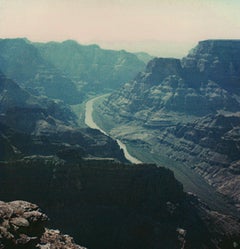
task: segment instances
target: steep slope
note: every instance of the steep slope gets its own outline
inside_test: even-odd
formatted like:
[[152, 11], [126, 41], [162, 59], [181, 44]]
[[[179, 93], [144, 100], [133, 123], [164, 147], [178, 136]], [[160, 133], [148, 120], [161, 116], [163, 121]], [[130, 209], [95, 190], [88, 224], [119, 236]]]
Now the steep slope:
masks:
[[41, 97], [34, 96], [24, 90], [13, 81], [7, 78], [0, 72], [0, 137], [1, 145], [0, 160], [9, 160], [26, 155], [60, 155], [64, 157], [65, 151], [73, 153], [69, 158], [80, 157], [88, 157], [90, 156], [116, 158], [119, 160], [125, 160], [122, 152], [115, 141], [97, 131], [89, 129], [78, 129], [76, 123], [76, 118], [68, 106], [64, 105], [63, 102]]
[[142, 61], [146, 64], [151, 60], [155, 57], [154, 56], [147, 54], [149, 53], [143, 52], [135, 52], [137, 53], [133, 53], [138, 57], [138, 59]]
[[239, 84], [240, 78], [239, 73], [240, 63], [239, 59], [240, 53], [240, 40], [208, 40], [206, 41], [199, 42], [198, 46], [191, 51], [187, 57], [183, 58], [182, 63], [188, 75], [194, 75], [203, 81], [213, 81], [218, 83], [222, 87], [228, 90], [239, 91], [240, 86]]
[[34, 44], [39, 50], [42, 57], [51, 63], [57, 68], [63, 72], [69, 77], [74, 80], [78, 87], [85, 91], [91, 90], [101, 92], [107, 89], [115, 89], [135, 76], [138, 72], [144, 68], [145, 63], [137, 58], [134, 54], [129, 53], [123, 50], [119, 51], [109, 50], [105, 50], [96, 45], [91, 45], [87, 46], [81, 45], [74, 41], [70, 40], [60, 43], [55, 42], [45, 43], [36, 43]]
[[176, 181], [171, 171], [164, 168], [151, 165], [124, 165], [106, 160], [98, 161], [82, 160], [75, 163], [68, 163], [62, 160], [46, 157], [30, 157], [10, 163], [0, 163], [0, 199], [7, 201], [18, 199], [24, 199], [39, 204], [49, 215], [52, 226], [60, 228], [63, 232], [73, 235], [76, 241], [89, 248], [112, 248], [139, 249], [154, 248], [158, 249], [162, 248], [171, 249], [190, 248], [227, 249], [236, 248], [240, 243], [240, 224], [238, 219], [213, 211], [199, 201], [196, 197], [184, 194], [180, 183]]
[[35, 133], [38, 128], [36, 124], [39, 119], [51, 118], [59, 121], [66, 125], [74, 125], [76, 118], [69, 108], [60, 101], [51, 100], [47, 98], [41, 97], [37, 97], [31, 94], [23, 89], [13, 81], [9, 79], [4, 75], [0, 71], [0, 104], [1, 120], [9, 126], [18, 130], [30, 133]]
[[[104, 116], [103, 126], [108, 127], [113, 136], [124, 139], [142, 150], [146, 148], [153, 157], [166, 157], [172, 162], [177, 161], [203, 176], [206, 180], [220, 192], [233, 198], [238, 207], [240, 203], [239, 175], [240, 147], [240, 56], [240, 40], [209, 40], [201, 42], [182, 61], [175, 59], [156, 58], [149, 62], [144, 72], [140, 73], [132, 82], [125, 84], [122, 88], [111, 95], [98, 109], [98, 113]], [[141, 160], [145, 160], [142, 155]]]
[[0, 70], [8, 77], [14, 80], [19, 83], [22, 87], [27, 88], [35, 94], [40, 95], [44, 95], [48, 97], [53, 98], [60, 99], [68, 103], [72, 104], [81, 102], [83, 97], [81, 93], [77, 89], [75, 85], [72, 80], [68, 78], [59, 70], [58, 70], [50, 63], [43, 59], [38, 50], [28, 40], [19, 38], [17, 39], [0, 39]]

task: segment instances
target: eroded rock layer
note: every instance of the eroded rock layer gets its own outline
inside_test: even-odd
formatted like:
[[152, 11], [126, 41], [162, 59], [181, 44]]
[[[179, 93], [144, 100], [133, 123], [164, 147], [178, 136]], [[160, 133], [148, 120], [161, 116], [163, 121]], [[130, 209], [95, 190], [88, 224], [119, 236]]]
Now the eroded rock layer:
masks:
[[[240, 145], [240, 40], [208, 40], [200, 42], [183, 60], [164, 58], [157, 58], [150, 61], [145, 70], [138, 75], [132, 82], [125, 84], [122, 88], [111, 95], [100, 107], [98, 111], [103, 117], [103, 124], [113, 136], [126, 141], [133, 146], [139, 146], [140, 150], [147, 148], [153, 156], [162, 155], [173, 161], [179, 161], [189, 169], [193, 169], [220, 192], [232, 198], [238, 207], [240, 200], [239, 176]], [[144, 155], [140, 159], [144, 161]], [[97, 119], [101, 120], [100, 114]]]

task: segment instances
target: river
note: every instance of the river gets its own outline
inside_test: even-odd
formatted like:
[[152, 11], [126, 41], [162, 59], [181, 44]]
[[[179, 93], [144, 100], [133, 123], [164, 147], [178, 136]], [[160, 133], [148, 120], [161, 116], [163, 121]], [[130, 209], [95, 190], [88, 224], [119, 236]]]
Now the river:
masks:
[[99, 96], [89, 100], [86, 104], [85, 107], [85, 124], [91, 128], [93, 129], [97, 129], [103, 133], [104, 134], [110, 137], [115, 140], [123, 151], [126, 158], [126, 159], [132, 163], [136, 164], [140, 164], [143, 162], [134, 157], [129, 153], [125, 144], [121, 141], [120, 140], [113, 137], [112, 137], [99, 127], [93, 119], [93, 108], [94, 102], [100, 98], [104, 97], [106, 95], [102, 95], [100, 96]]
[[[181, 167], [169, 167], [169, 165], [164, 165], [174, 171], [175, 175], [179, 181], [184, 183], [185, 187], [185, 191], [193, 191], [213, 209], [225, 213], [227, 213], [240, 218], [239, 212], [230, 204], [229, 204], [227, 199], [215, 191], [214, 188], [209, 185], [196, 173], [186, 168], [181, 165]], [[85, 109], [85, 124], [91, 128], [96, 129], [115, 140], [123, 151], [125, 156], [131, 163], [137, 164], [144, 163], [138, 159], [134, 157], [129, 153], [125, 144], [121, 141], [113, 137], [108, 134], [97, 125], [93, 119], [94, 102], [101, 98], [108, 95], [102, 95], [89, 100], [86, 104]]]

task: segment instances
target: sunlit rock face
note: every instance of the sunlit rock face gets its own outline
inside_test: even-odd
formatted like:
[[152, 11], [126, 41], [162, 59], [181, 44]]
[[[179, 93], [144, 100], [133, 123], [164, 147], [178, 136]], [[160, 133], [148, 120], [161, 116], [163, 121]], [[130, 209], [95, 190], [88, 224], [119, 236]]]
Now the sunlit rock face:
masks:
[[[135, 141], [137, 137], [145, 144], [149, 144], [154, 152], [163, 151], [168, 157], [186, 164], [200, 174], [220, 192], [231, 196], [238, 204], [240, 201], [240, 191], [238, 187], [239, 176], [238, 172], [240, 156], [239, 135], [240, 89], [240, 40], [209, 40], [201, 42], [185, 57], [181, 60], [165, 58], [157, 58], [150, 61], [145, 70], [139, 74], [134, 80], [126, 84], [122, 88], [111, 95], [102, 105], [100, 112], [110, 119], [113, 115], [116, 127], [119, 123], [125, 132], [118, 133], [115, 128], [111, 131], [131, 141]], [[124, 129], [124, 124], [129, 127], [133, 124], [136, 130]]]

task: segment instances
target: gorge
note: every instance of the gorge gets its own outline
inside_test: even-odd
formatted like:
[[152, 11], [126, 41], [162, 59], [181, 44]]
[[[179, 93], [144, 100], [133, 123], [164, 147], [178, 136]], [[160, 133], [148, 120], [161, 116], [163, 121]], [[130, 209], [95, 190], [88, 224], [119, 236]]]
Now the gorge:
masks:
[[[93, 116], [93, 106], [95, 101], [106, 96], [108, 96], [108, 93], [107, 95], [99, 96], [88, 101], [85, 106], [85, 124], [89, 127], [93, 129], [97, 129], [98, 130], [104, 134], [108, 136], [109, 136], [106, 132], [99, 127], [93, 119], [92, 114]], [[124, 155], [128, 161], [129, 160], [132, 164], [133, 163], [137, 164], [142, 163], [141, 161], [129, 154], [126, 145], [119, 140], [118, 139], [116, 140], [119, 146], [123, 151]]]
[[[104, 249], [108, 248], [123, 249], [220, 249], [232, 249], [240, 247], [239, 180], [239, 115], [240, 41], [204, 40], [187, 56], [181, 60], [170, 58], [154, 58], [147, 65], [135, 55], [124, 51], [115, 51], [103, 50], [96, 45], [83, 46], [73, 41], [42, 43], [34, 43], [24, 39], [0, 39], [0, 201], [0, 246], [7, 249], [9, 244], [14, 248], [46, 248], [49, 239], [57, 242], [51, 246], [81, 248], [69, 237], [61, 234], [70, 234], [78, 244], [90, 249]], [[40, 212], [38, 205], [49, 216], [49, 227], [61, 229], [59, 233], [50, 230], [44, 224], [46, 216]], [[32, 220], [39, 220], [41, 233], [30, 233]]]
[[239, 60], [240, 50], [240, 40], [208, 40], [200, 42], [183, 60], [168, 58], [156, 58], [149, 62], [145, 70], [137, 75], [132, 81], [125, 84], [120, 90], [116, 91], [102, 102], [96, 110], [96, 116], [103, 120], [102, 125], [108, 128], [108, 132], [114, 136], [128, 142], [138, 156], [140, 160], [168, 165], [175, 165], [183, 170], [199, 174], [208, 183], [221, 193], [231, 198], [237, 208], [239, 207], [239, 143], [240, 75], [240, 64]]

